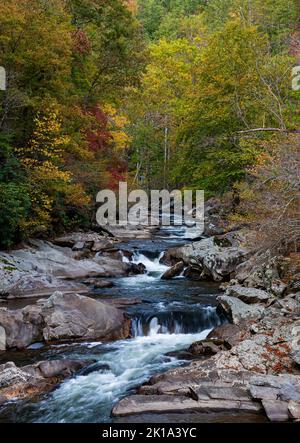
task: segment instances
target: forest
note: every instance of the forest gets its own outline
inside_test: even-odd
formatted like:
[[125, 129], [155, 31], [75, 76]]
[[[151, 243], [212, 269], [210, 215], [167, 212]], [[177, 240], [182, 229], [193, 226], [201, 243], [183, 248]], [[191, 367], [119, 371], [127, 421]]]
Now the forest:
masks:
[[127, 181], [132, 188], [155, 189], [204, 189], [207, 197], [220, 197], [234, 202], [231, 216], [232, 224], [239, 220], [257, 227], [270, 249], [292, 251], [299, 242], [299, 177], [300, 155], [299, 151], [300, 95], [298, 88], [292, 88], [292, 69], [300, 63], [299, 19], [300, 3], [294, 0], [150, 0], [2, 0], [0, 6], [0, 66], [5, 67], [8, 88], [0, 94], [0, 247], [8, 248], [31, 237], [47, 237], [77, 228], [88, 229], [95, 221], [95, 194], [101, 189], [117, 189], [119, 181]]

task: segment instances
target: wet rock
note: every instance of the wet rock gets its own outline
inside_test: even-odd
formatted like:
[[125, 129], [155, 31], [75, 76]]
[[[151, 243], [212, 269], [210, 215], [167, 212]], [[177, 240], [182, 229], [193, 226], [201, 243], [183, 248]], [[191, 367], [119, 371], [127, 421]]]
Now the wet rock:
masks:
[[267, 302], [271, 297], [272, 296], [265, 291], [258, 289], [254, 288], [244, 287], [240, 285], [234, 285], [229, 287], [228, 287], [225, 294], [227, 296], [231, 296], [235, 297], [244, 302], [247, 304], [251, 304], [263, 302]]
[[145, 265], [141, 263], [137, 264], [133, 263], [126, 264], [129, 266], [129, 273], [134, 275], [145, 274], [147, 272], [146, 267]]
[[169, 269], [162, 275], [161, 279], [166, 280], [168, 280], [180, 275], [184, 269], [184, 263], [185, 262], [181, 261], [177, 263]]
[[209, 356], [214, 355], [223, 350], [226, 350], [230, 348], [230, 345], [225, 341], [216, 339], [214, 340], [202, 340], [194, 343], [188, 348], [188, 352], [192, 354], [193, 355], [200, 355]]
[[259, 320], [262, 316], [264, 312], [264, 307], [257, 304], [251, 305], [247, 304], [235, 297], [231, 297], [225, 295], [217, 297], [221, 307], [224, 311], [230, 318], [234, 324], [239, 324], [246, 321], [253, 320]]
[[130, 321], [124, 316], [122, 312], [115, 307], [89, 298], [74, 294], [64, 294], [57, 292], [47, 299], [39, 300], [36, 305], [30, 305], [18, 310], [8, 310], [4, 308], [0, 309], [0, 325], [5, 329], [6, 335], [6, 348], [24, 349], [33, 343], [43, 341], [85, 339], [102, 339], [107, 340], [112, 339], [127, 338], [130, 334]]

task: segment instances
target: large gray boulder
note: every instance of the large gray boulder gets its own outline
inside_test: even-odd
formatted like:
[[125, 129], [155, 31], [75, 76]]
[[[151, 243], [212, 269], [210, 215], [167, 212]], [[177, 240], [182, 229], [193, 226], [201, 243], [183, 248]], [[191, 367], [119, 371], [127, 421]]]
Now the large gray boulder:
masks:
[[190, 265], [194, 268], [198, 267], [199, 279], [211, 278], [215, 281], [221, 281], [235, 271], [236, 267], [246, 258], [249, 253], [249, 250], [241, 246], [236, 245], [234, 246], [228, 241], [223, 241], [213, 237], [212, 237], [180, 247], [172, 248], [167, 251], [164, 258], [164, 262], [170, 265], [182, 260], [185, 264]]
[[40, 304], [45, 325], [43, 329], [43, 336], [46, 341], [65, 339], [106, 339], [123, 338], [127, 336], [129, 331], [126, 327], [126, 320], [122, 312], [113, 306], [94, 300], [90, 298], [72, 294], [69, 294], [64, 296], [60, 293], [56, 293], [46, 300], [41, 300]]
[[57, 292], [48, 298], [40, 300], [34, 305], [29, 305], [22, 309], [14, 310], [9, 310], [5, 308], [0, 308], [0, 325], [5, 331], [5, 346], [8, 350], [12, 348], [23, 349], [37, 341], [70, 340], [105, 340], [127, 338], [130, 334], [130, 322], [119, 309], [109, 304], [99, 302], [90, 298], [74, 294], [64, 294]]
[[23, 349], [33, 343], [43, 339], [42, 331], [43, 325], [43, 318], [41, 314], [41, 309], [35, 305], [31, 305], [22, 309], [14, 310], [9, 310], [6, 308], [0, 308], [0, 325], [5, 331], [6, 340], [5, 347], [7, 349], [14, 348]]
[[231, 296], [235, 297], [244, 302], [247, 304], [251, 304], [263, 302], [263, 303], [268, 301], [272, 296], [268, 293], [265, 291], [255, 288], [244, 287], [240, 285], [235, 285], [228, 287], [226, 291], [226, 296]]
[[252, 320], [258, 320], [263, 316], [264, 310], [264, 306], [256, 304], [252, 305], [247, 304], [235, 297], [231, 297], [226, 295], [221, 296], [217, 297], [221, 307], [226, 314], [230, 318], [233, 323], [237, 325]]

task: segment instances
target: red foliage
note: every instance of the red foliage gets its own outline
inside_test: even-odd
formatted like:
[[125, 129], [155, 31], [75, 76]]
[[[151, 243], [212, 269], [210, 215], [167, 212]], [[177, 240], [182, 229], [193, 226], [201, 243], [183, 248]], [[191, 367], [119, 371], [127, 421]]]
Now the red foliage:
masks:
[[107, 170], [109, 177], [109, 181], [107, 185], [108, 188], [113, 190], [118, 189], [120, 181], [124, 181], [126, 179], [127, 165], [125, 161], [120, 158], [117, 158], [115, 153], [110, 148], [110, 142], [112, 141], [112, 137], [108, 128], [108, 116], [101, 110], [99, 106], [94, 106], [88, 113], [92, 121], [90, 128], [86, 132], [88, 144], [90, 150], [99, 153], [109, 160], [108, 162], [110, 165]]
[[120, 180], [121, 181], [125, 181], [126, 180], [127, 166], [125, 162], [121, 160], [117, 160], [117, 163], [114, 164], [114, 166], [109, 168], [110, 178], [110, 180], [108, 184], [109, 189], [114, 189], [112, 190], [118, 189]]
[[86, 133], [86, 135], [89, 145], [90, 150], [95, 151], [93, 152], [99, 151], [103, 151], [107, 148], [112, 137], [107, 127], [108, 119], [105, 113], [97, 106], [90, 110], [88, 114], [94, 118], [94, 122]]
[[78, 28], [77, 30], [72, 33], [73, 40], [74, 44], [73, 49], [74, 47], [74, 51], [82, 55], [90, 53], [91, 49], [91, 44], [88, 37], [85, 32], [81, 29]]

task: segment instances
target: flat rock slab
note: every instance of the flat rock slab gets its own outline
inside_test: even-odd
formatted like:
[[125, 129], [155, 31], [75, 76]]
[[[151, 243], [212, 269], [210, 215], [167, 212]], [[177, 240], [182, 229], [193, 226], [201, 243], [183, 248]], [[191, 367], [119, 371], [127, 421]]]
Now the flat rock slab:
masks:
[[265, 291], [258, 289], [254, 288], [244, 287], [240, 285], [234, 285], [227, 288], [226, 292], [226, 296], [231, 296], [235, 297], [248, 304], [250, 304], [262, 302], [267, 302], [271, 297], [272, 296]]
[[285, 422], [289, 421], [289, 418], [288, 403], [280, 400], [262, 400], [262, 404], [266, 413], [267, 416], [271, 422]]
[[179, 412], [181, 413], [194, 411], [195, 412], [223, 412], [227, 411], [234, 412], [258, 412], [261, 410], [261, 406], [252, 402], [242, 401], [214, 400], [203, 400], [196, 401], [190, 398], [183, 396], [161, 395], [162, 396], [144, 395], [134, 395], [134, 396], [123, 398], [113, 409], [112, 414], [115, 416], [122, 416], [145, 413], [160, 413]]
[[206, 399], [219, 400], [242, 401], [251, 402], [251, 397], [247, 389], [236, 387], [225, 387], [207, 386], [203, 385], [203, 386], [195, 391], [199, 400]]

